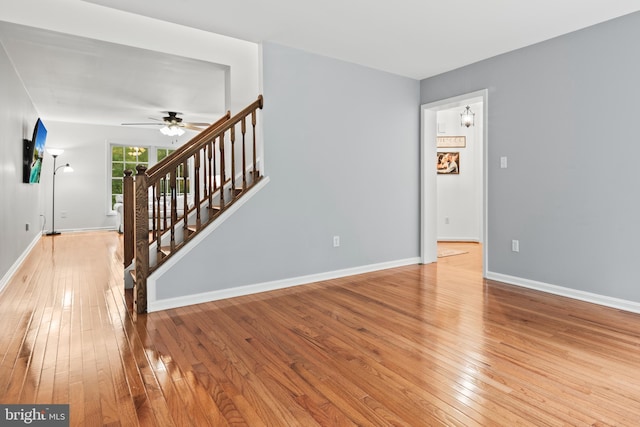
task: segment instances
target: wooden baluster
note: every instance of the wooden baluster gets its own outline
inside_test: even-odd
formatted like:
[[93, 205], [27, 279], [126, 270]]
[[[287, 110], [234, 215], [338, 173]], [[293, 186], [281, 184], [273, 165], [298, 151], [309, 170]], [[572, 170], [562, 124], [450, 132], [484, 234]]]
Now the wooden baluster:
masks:
[[[153, 201], [154, 206], [154, 216], [152, 216], [152, 222], [154, 229], [153, 236], [152, 240], [156, 240], [156, 249], [158, 256], [162, 255], [160, 253], [162, 234], [161, 226], [162, 228], [162, 218], [160, 201], [161, 199], [161, 184], [159, 181], [151, 185], [152, 191], [152, 195], [154, 202]], [[154, 205], [157, 205], [157, 211], [156, 210]], [[155, 212], [158, 212], [156, 216]]]
[[221, 188], [220, 193], [220, 209], [223, 210], [225, 205], [224, 198], [224, 188], [226, 181], [225, 161], [224, 144], [225, 146], [224, 139], [224, 133], [223, 131], [219, 138], [220, 150], [220, 184]]
[[136, 208], [135, 219], [136, 229], [135, 233], [136, 237], [136, 247], [135, 256], [136, 264], [135, 269], [136, 273], [134, 289], [134, 299], [135, 311], [140, 314], [147, 312], [147, 280], [149, 268], [149, 247], [148, 206], [148, 188], [146, 171], [146, 167], [142, 165], [136, 165], [137, 174], [135, 181], [135, 188]]
[[235, 170], [235, 126], [230, 128], [231, 144], [231, 196], [232, 199], [236, 197], [235, 184], [236, 177]]
[[[175, 227], [177, 220], [177, 201], [176, 178], [176, 169], [171, 170], [170, 175], [170, 195], [169, 193], [170, 199], [170, 246], [172, 253], [175, 248]], [[165, 216], [166, 219], [166, 213]]]
[[246, 174], [247, 170], [246, 161], [246, 150], [245, 146], [246, 128], [246, 117], [243, 117], [241, 122], [242, 144], [242, 188], [243, 192], [246, 191], [247, 183]]
[[216, 189], [215, 172], [216, 174], [215, 155], [215, 139], [209, 142], [208, 147], [209, 174], [206, 177], [209, 183], [209, 188], [208, 199], [209, 207], [213, 206], [212, 205], [213, 199], [213, 194]]
[[164, 177], [164, 187], [162, 192], [163, 210], [162, 214], [163, 222], [163, 232], [167, 230], [168, 226], [167, 219], [167, 194], [168, 192], [170, 196], [169, 190], [170, 192], [170, 186], [169, 179], [166, 177], [170, 176], [169, 174]]
[[[156, 202], [156, 198], [155, 185], [150, 183], [148, 187], [152, 189], [151, 198], [151, 215], [150, 219], [151, 227], [151, 233], [150, 240], [153, 241], [156, 237], [158, 224], [156, 221], [157, 213], [159, 209], [159, 205]], [[156, 210], [156, 206], [158, 206], [157, 208]], [[149, 222], [149, 217], [148, 220]]]
[[214, 199], [214, 195], [217, 190], [218, 186], [218, 181], [216, 176], [217, 172], [216, 159], [216, 150], [215, 146], [216, 142], [214, 138], [211, 142], [210, 151], [211, 156], [209, 160], [211, 164], [210, 167], [211, 173], [208, 178], [212, 184], [212, 192], [209, 198], [209, 211], [208, 221], [211, 222], [212, 218], [215, 213], [213, 207]]
[[125, 268], [131, 264], [134, 258], [135, 252], [135, 200], [134, 179], [131, 170], [128, 169], [124, 171], [123, 190], [123, 234], [124, 232], [123, 241], [124, 247], [123, 251], [124, 263]]
[[182, 166], [182, 185], [183, 205], [183, 209], [184, 223], [183, 221], [185, 232], [185, 238], [186, 236], [186, 231], [188, 228], [188, 218], [189, 214], [188, 209], [189, 211], [188, 199], [187, 194], [188, 196], [187, 185], [188, 173], [187, 166], [188, 164], [187, 159], [185, 159]]
[[209, 142], [198, 152], [198, 164], [203, 163], [203, 173], [198, 175], [200, 177], [199, 181], [201, 181], [202, 187], [205, 190], [199, 203], [199, 205], [206, 200], [208, 200], [208, 194], [209, 190], [207, 177], [210, 173], [209, 147]]
[[252, 184], [255, 183], [258, 177], [257, 174], [257, 165], [256, 142], [256, 110], [254, 109], [251, 114], [252, 116], [253, 141], [253, 169]]
[[[194, 155], [194, 173], [195, 177], [194, 198], [196, 209], [196, 229], [199, 230], [201, 225], [200, 192], [200, 160], [202, 152], [200, 151]], [[205, 163], [205, 175], [206, 173], [206, 161]], [[205, 190], [206, 188], [206, 180], [205, 182]]]
[[211, 142], [212, 146], [212, 153], [213, 157], [212, 164], [212, 174], [209, 179], [213, 179], [213, 192], [217, 191], [218, 186], [217, 173], [216, 156], [215, 143], [215, 139]]

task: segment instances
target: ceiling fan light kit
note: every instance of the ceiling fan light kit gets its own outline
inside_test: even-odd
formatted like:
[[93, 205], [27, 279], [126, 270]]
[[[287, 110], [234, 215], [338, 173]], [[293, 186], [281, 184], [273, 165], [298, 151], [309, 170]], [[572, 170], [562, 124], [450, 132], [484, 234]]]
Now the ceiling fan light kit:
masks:
[[177, 126], [173, 125], [169, 125], [161, 128], [160, 131], [163, 135], [172, 136], [182, 136], [185, 132], [183, 129]]

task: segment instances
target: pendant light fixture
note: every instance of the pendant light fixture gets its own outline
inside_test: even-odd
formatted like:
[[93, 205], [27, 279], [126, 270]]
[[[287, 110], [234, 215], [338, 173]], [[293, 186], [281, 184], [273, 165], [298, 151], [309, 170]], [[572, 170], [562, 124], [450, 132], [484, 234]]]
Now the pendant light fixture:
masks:
[[475, 113], [472, 112], [469, 106], [466, 106], [466, 109], [460, 114], [461, 118], [461, 126], [466, 126], [467, 128], [471, 126], [474, 126], [474, 121]]

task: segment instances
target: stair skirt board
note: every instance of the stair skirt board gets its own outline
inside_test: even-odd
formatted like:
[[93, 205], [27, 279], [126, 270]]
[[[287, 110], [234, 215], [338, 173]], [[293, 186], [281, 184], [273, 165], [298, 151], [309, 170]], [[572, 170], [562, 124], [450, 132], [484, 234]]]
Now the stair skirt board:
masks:
[[148, 293], [147, 308], [149, 312], [164, 310], [230, 298], [286, 288], [354, 275], [366, 273], [409, 265], [417, 264], [421, 261], [419, 257], [405, 259], [375, 264], [298, 277], [220, 290], [160, 300], [156, 300], [156, 281], [150, 278], [148, 280]]
[[[157, 264], [157, 242], [155, 241], [150, 243], [149, 248], [149, 265], [152, 267]], [[161, 241], [161, 247], [168, 247], [170, 244], [171, 234], [168, 229], [162, 232]], [[179, 225], [175, 229], [175, 242], [181, 242], [184, 240], [184, 229]], [[203, 223], [207, 221], [209, 217], [209, 213], [207, 211], [208, 205], [201, 204], [201, 213]], [[187, 216], [187, 223], [191, 225], [198, 215], [194, 209]], [[260, 176], [260, 182], [247, 190], [249, 192], [253, 189], [259, 186], [261, 181], [265, 180], [265, 176]], [[231, 183], [227, 183], [222, 187], [224, 190], [231, 188]], [[242, 178], [242, 172], [239, 172], [236, 176], [236, 182]], [[245, 197], [242, 197], [233, 204], [239, 203]], [[261, 159], [258, 158], [257, 165], [261, 166]], [[252, 170], [253, 166], [249, 164], [247, 170]], [[232, 209], [233, 205], [225, 209], [228, 210]], [[204, 228], [208, 229], [211, 225]], [[177, 224], [180, 224], [179, 220]]]

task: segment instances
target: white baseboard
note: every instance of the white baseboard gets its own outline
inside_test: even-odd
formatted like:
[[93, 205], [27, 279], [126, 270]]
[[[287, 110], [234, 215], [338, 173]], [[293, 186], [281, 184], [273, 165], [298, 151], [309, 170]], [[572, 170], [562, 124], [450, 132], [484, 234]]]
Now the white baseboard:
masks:
[[492, 280], [549, 293], [613, 308], [640, 314], [640, 303], [632, 301], [616, 298], [606, 296], [564, 287], [502, 274], [491, 272], [487, 272], [486, 278]]
[[[104, 231], [117, 231], [117, 227], [115, 226], [105, 226], [101, 227], [83, 228], [61, 229], [57, 229], [56, 232], [65, 233], [77, 233], [81, 232]], [[42, 231], [42, 235], [46, 235], [50, 230], [46, 231]]]
[[33, 240], [20, 256], [9, 269], [5, 274], [0, 281], [0, 293], [6, 285], [16, 272], [22, 264], [28, 255], [41, 238], [41, 234], [38, 233]]
[[[229, 298], [282, 289], [311, 283], [371, 272], [408, 265], [418, 264], [421, 261], [419, 257], [387, 262], [356, 267], [310, 275], [232, 288], [162, 300], [148, 300], [147, 304], [148, 312], [163, 310], [208, 302]], [[148, 293], [155, 295], [155, 288], [154, 291]]]

